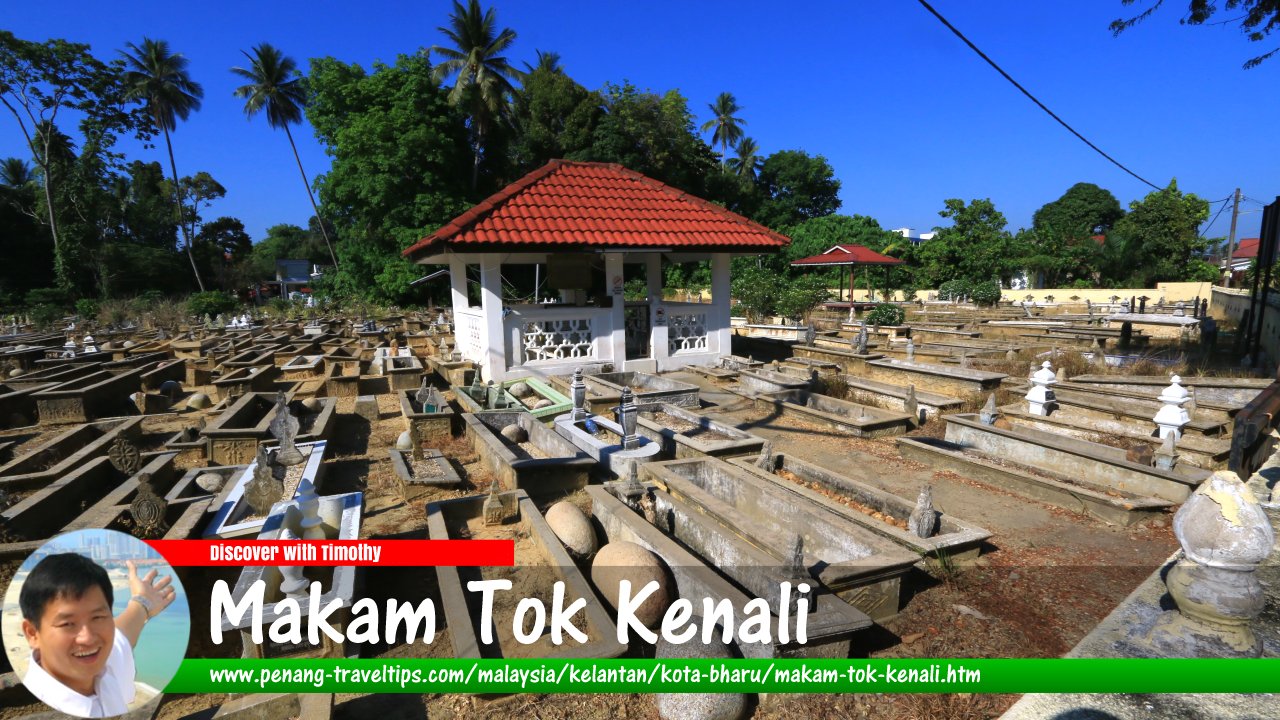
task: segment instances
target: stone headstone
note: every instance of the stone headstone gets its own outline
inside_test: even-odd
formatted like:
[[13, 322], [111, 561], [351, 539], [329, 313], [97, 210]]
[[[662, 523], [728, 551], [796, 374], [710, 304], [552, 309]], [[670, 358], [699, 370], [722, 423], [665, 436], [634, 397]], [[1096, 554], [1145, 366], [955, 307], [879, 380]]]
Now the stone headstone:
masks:
[[197, 392], [192, 394], [187, 398], [186, 407], [190, 409], [206, 409], [212, 405], [211, 400], [207, 394]]
[[485, 525], [500, 525], [504, 523], [506, 519], [506, 512], [500, 497], [499, 498], [500, 488], [497, 478], [493, 478], [489, 488], [488, 495], [485, 500], [482, 507], [482, 512]]
[[528, 441], [528, 434], [526, 430], [517, 423], [511, 423], [502, 428], [501, 435], [510, 442], [515, 443], [522, 443]]
[[225, 483], [225, 479], [223, 475], [210, 471], [201, 474], [196, 478], [195, 483], [200, 489], [210, 493], [217, 493], [221, 490]]
[[915, 345], [913, 339], [908, 338], [906, 342], [906, 360], [910, 362], [910, 361], [914, 361], [915, 351]]
[[860, 328], [856, 338], [855, 353], [858, 354], [863, 355], [867, 354], [868, 346], [868, 332], [865, 323], [860, 326]]
[[909, 384], [906, 397], [904, 400], [904, 412], [910, 416], [910, 423], [914, 426], [920, 425], [919, 410], [919, 405], [914, 384]]
[[139, 538], [148, 539], [161, 537], [168, 531], [169, 526], [165, 519], [167, 512], [167, 502], [156, 493], [151, 483], [152, 479], [150, 473], [141, 473], [138, 477], [138, 487], [135, 497], [130, 506], [130, 513], [134, 522], [134, 535]]
[[772, 440], [765, 439], [755, 462], [755, 466], [770, 472], [774, 471], [776, 467], [774, 457], [774, 450]]
[[1047, 360], [1042, 363], [1041, 369], [1032, 374], [1029, 380], [1031, 386], [1025, 398], [1028, 404], [1028, 414], [1046, 416], [1057, 408], [1056, 399], [1052, 386], [1057, 383], [1056, 375], [1051, 368], [1051, 363]]
[[411, 435], [409, 431], [405, 430], [398, 435], [395, 444], [395, 448], [403, 452], [411, 452], [413, 444]]
[[301, 426], [289, 407], [284, 393], [277, 393], [274, 411], [275, 415], [269, 425], [269, 432], [278, 440], [279, 448], [276, 454], [276, 462], [284, 466], [293, 466], [303, 463], [305, 458], [295, 445], [295, 439]]
[[109, 447], [108, 454], [109, 461], [119, 471], [127, 476], [132, 476], [140, 470], [142, 464], [139, 448], [128, 438], [122, 435], [118, 435]]
[[579, 507], [567, 501], [559, 501], [552, 505], [544, 514], [548, 525], [570, 554], [576, 558], [583, 559], [591, 557], [598, 548], [598, 540], [594, 529], [589, 518]]
[[1190, 420], [1188, 412], [1184, 406], [1191, 399], [1188, 391], [1180, 385], [1181, 379], [1178, 375], [1173, 375], [1169, 386], [1164, 389], [1158, 399], [1162, 404], [1153, 419], [1159, 429], [1159, 437], [1163, 439], [1171, 434], [1174, 438], [1175, 443], [1181, 439], [1182, 429]]
[[1158, 469], [1169, 471], [1173, 470], [1177, 463], [1179, 457], [1175, 446], [1174, 436], [1171, 434], [1166, 436], [1159, 450], [1155, 452], [1154, 457], [1153, 465]]
[[432, 389], [428, 384], [427, 379], [424, 377], [422, 384], [415, 394], [414, 398], [421, 412], [427, 413], [436, 411]]
[[245, 485], [244, 498], [255, 514], [264, 516], [268, 515], [273, 505], [281, 500], [284, 492], [283, 482], [275, 477], [272, 469], [269, 455], [265, 445], [259, 445], [251, 480]]
[[937, 526], [937, 513], [933, 505], [932, 499], [931, 486], [926, 485], [921, 488], [917, 498], [916, 504], [908, 519], [908, 528], [913, 535], [922, 538], [929, 538], [935, 534]]
[[999, 414], [997, 408], [996, 401], [994, 393], [988, 395], [987, 401], [979, 413], [979, 418], [981, 423], [989, 426], [994, 425]]
[[380, 414], [377, 398], [375, 395], [361, 395], [357, 397], [354, 406], [354, 413], [367, 421], [372, 425], [378, 422]]
[[525, 381], [521, 381], [512, 384], [507, 390], [508, 393], [514, 397], [520, 399], [528, 397], [534, 394], [534, 392], [530, 386]]

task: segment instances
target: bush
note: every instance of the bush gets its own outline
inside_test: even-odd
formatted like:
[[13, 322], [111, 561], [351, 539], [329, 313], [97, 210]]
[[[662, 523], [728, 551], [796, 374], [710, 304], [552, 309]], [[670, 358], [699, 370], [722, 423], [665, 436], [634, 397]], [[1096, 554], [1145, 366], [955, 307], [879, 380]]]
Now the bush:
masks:
[[903, 300], [906, 302], [911, 302], [917, 300], [918, 294], [918, 288], [911, 284], [907, 284], [902, 287]]
[[57, 288], [37, 288], [27, 292], [25, 298], [25, 304], [32, 307], [37, 306], [49, 306], [63, 310], [69, 309], [71, 305], [69, 297], [64, 290]]
[[194, 294], [188, 298], [187, 305], [188, 312], [198, 317], [202, 317], [206, 315], [215, 315], [234, 311], [238, 306], [236, 299], [227, 293], [219, 291], [208, 291]]
[[902, 325], [905, 319], [905, 314], [902, 308], [897, 305], [889, 303], [881, 303], [877, 305], [865, 316], [864, 321], [867, 324], [879, 326], [895, 326]]
[[803, 323], [807, 323], [809, 314], [820, 304], [829, 299], [830, 292], [824, 279], [816, 275], [806, 275], [783, 284], [777, 303], [777, 311], [783, 316], [795, 319]]
[[1094, 283], [1088, 278], [1076, 278], [1068, 287], [1072, 289], [1091, 289], [1094, 287]]
[[1001, 288], [999, 283], [995, 280], [991, 280], [974, 284], [970, 290], [970, 298], [977, 304], [991, 306], [997, 304], [1001, 297]]
[[778, 300], [780, 281], [778, 277], [770, 271], [762, 268], [748, 266], [741, 271], [734, 274], [731, 288], [733, 297], [743, 309], [749, 321], [754, 322], [772, 313]]
[[959, 300], [969, 296], [972, 291], [972, 287], [968, 281], [961, 279], [954, 279], [940, 284], [938, 288], [938, 300]]
[[83, 320], [92, 320], [97, 317], [99, 310], [99, 304], [95, 301], [87, 298], [83, 298], [75, 302], [75, 310], [77, 315]]

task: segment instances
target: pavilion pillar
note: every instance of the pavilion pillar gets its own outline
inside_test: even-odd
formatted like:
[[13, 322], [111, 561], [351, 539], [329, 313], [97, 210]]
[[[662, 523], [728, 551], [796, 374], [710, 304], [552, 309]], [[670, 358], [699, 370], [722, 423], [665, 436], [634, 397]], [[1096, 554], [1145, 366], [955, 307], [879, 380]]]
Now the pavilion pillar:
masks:
[[[644, 254], [649, 298], [650, 358], [654, 360], [657, 368], [662, 368], [669, 355], [667, 337], [667, 330], [663, 298], [664, 280], [660, 253]], [[658, 313], [661, 307], [663, 313]]]
[[599, 339], [602, 345], [598, 347], [609, 353], [609, 361], [613, 363], [617, 371], [624, 371], [626, 358], [624, 274], [623, 253], [605, 253], [605, 287], [611, 298], [612, 304], [609, 315], [611, 331]]
[[712, 290], [712, 308], [708, 315], [709, 322], [708, 333], [715, 336], [709, 339], [709, 350], [721, 356], [731, 355], [731, 339], [732, 335], [730, 318], [731, 310], [731, 255], [727, 253], [714, 253], [711, 260]]
[[467, 309], [469, 305], [466, 288], [466, 264], [459, 256], [451, 254], [449, 260], [450, 283], [452, 306], [456, 317], [457, 311]]
[[486, 380], [505, 380], [507, 369], [507, 352], [503, 329], [503, 313], [501, 275], [501, 254], [483, 254], [481, 262], [481, 303], [483, 318], [481, 337], [485, 350], [482, 362], [483, 376]]

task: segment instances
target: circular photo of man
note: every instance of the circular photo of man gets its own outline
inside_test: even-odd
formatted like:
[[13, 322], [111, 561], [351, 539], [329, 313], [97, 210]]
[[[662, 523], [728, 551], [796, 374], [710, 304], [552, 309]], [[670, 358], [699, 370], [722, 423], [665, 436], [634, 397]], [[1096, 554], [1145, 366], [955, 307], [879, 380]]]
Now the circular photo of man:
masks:
[[129, 535], [110, 530], [88, 529], [62, 534], [43, 545], [19, 567], [5, 595], [1, 628], [8, 659], [30, 695], [54, 709], [77, 717], [98, 718], [118, 716], [147, 703], [163, 690], [185, 655], [190, 633], [190, 619], [186, 596], [171, 567], [145, 543]]

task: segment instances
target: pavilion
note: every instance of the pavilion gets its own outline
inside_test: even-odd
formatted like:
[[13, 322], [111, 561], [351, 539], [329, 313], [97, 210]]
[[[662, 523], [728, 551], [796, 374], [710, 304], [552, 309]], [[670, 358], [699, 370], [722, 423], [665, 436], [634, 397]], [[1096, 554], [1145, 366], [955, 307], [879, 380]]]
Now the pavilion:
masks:
[[[849, 296], [852, 303], [852, 280], [853, 268], [860, 266], [866, 267], [875, 266], [890, 266], [904, 264], [903, 260], [887, 256], [860, 245], [836, 245], [820, 254], [796, 260], [790, 264], [794, 267], [828, 267], [832, 266], [840, 268], [840, 285], [837, 301], [841, 299], [844, 293], [845, 281], [845, 268], [849, 268]], [[873, 293], [870, 284], [868, 277], [868, 292]]]
[[[711, 365], [730, 352], [730, 261], [733, 256], [777, 252], [791, 240], [725, 209], [616, 164], [553, 160], [491, 196], [403, 252], [413, 263], [449, 266], [456, 347], [464, 359], [478, 363], [486, 380], [569, 373], [577, 366], [610, 363], [619, 371], [664, 371], [692, 365]], [[711, 303], [664, 301], [662, 261], [673, 263], [711, 261]], [[646, 299], [626, 301], [623, 293], [627, 278], [645, 278]], [[517, 297], [507, 276], [533, 277], [533, 293]]]

